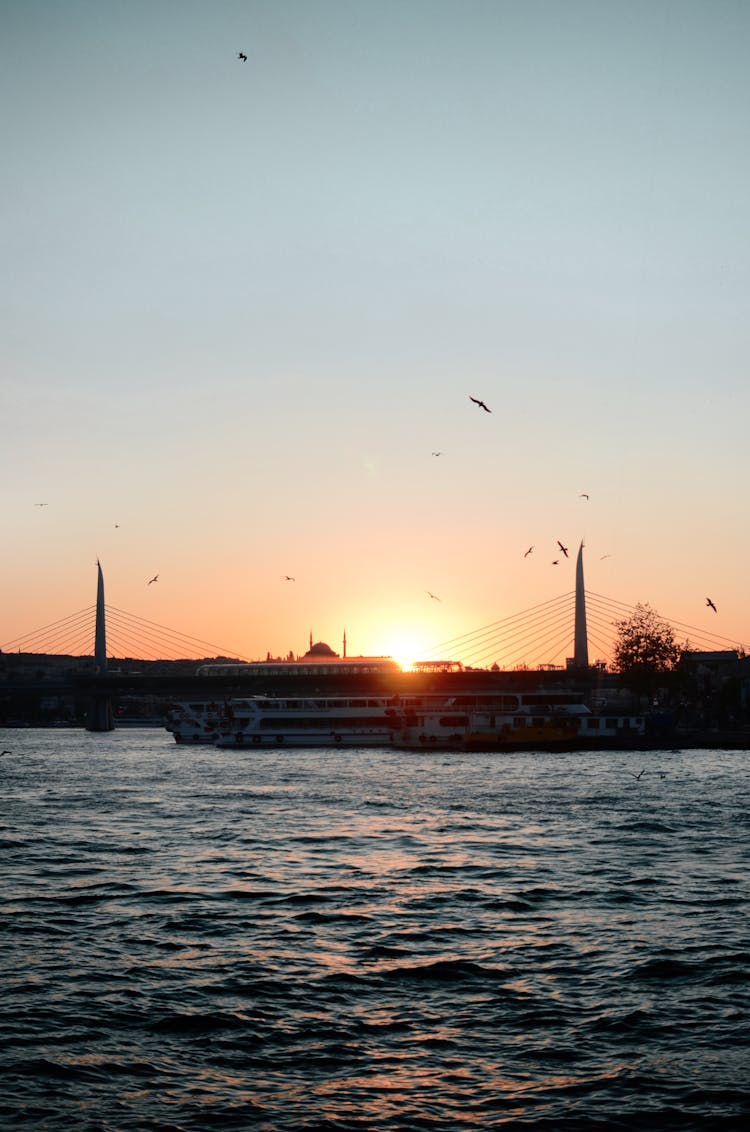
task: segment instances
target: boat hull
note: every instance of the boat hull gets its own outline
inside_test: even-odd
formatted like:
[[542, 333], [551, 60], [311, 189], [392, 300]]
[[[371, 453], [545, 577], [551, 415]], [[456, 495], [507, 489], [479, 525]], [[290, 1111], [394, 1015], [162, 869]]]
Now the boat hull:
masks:
[[443, 735], [423, 730], [418, 733], [408, 731], [394, 734], [393, 745], [397, 749], [416, 751], [434, 750], [477, 751], [574, 750], [579, 746], [577, 727], [537, 728], [528, 727], [515, 731], [507, 729], [496, 731], [468, 731], [458, 734]]
[[218, 732], [203, 733], [194, 731], [184, 733], [167, 729], [172, 731], [175, 742], [180, 745], [215, 745], [220, 736]]

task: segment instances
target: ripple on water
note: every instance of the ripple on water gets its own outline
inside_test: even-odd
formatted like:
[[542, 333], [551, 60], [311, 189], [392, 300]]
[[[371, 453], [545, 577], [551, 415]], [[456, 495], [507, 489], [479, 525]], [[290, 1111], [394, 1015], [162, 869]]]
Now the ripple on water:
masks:
[[13, 740], [15, 765], [7, 769], [0, 838], [4, 850], [5, 1010], [0, 1026], [1, 1120], [22, 1132], [139, 1132], [233, 1127], [295, 1132], [302, 1129], [440, 1130], [500, 1128], [706, 1130], [742, 1128], [749, 1112], [747, 949], [746, 761], [742, 753], [668, 752], [669, 780], [633, 782], [622, 753], [569, 757], [536, 752], [512, 756], [397, 756], [391, 752], [254, 753], [180, 749], [158, 731], [103, 736], [31, 732]]

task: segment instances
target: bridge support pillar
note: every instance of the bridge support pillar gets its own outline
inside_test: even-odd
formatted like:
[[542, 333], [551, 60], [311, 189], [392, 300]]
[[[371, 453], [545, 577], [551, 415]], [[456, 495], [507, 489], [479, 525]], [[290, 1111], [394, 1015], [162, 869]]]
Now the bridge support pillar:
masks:
[[107, 694], [94, 694], [89, 704], [86, 723], [86, 730], [94, 732], [109, 731], [114, 729], [114, 717], [111, 696]]

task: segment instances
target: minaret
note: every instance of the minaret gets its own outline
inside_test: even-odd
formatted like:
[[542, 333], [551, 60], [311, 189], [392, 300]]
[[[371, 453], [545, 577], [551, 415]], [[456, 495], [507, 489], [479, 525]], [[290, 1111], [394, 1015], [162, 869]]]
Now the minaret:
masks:
[[346, 653], [346, 632], [344, 628], [343, 635], [343, 658], [345, 659], [347, 654]]
[[578, 553], [576, 567], [575, 614], [574, 643], [574, 667], [579, 668], [587, 668], [589, 664], [588, 657], [587, 631], [583, 563], [582, 553], [584, 544], [582, 540]]

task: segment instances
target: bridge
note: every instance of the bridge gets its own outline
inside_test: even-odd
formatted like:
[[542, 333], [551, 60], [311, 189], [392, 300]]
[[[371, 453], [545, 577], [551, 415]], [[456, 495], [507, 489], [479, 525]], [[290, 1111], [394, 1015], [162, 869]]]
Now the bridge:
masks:
[[[114, 695], [149, 695], [161, 698], [194, 697], [206, 685], [195, 675], [196, 661], [219, 658], [248, 661], [239, 651], [195, 638], [106, 604], [101, 566], [97, 563], [97, 592], [95, 604], [3, 644], [1, 652], [77, 658], [79, 663], [56, 675], [45, 674], [45, 679], [15, 679], [13, 687], [20, 692], [42, 691], [48, 695], [72, 693], [90, 699], [88, 726], [93, 730], [109, 730], [113, 725], [111, 701]], [[486, 680], [495, 672], [502, 673], [506, 682], [511, 674], [530, 670], [536, 674], [571, 669], [606, 668], [613, 659], [618, 622], [629, 619], [634, 607], [584, 588], [582, 546], [578, 553], [575, 590], [430, 647], [420, 660], [459, 660], [464, 667], [482, 671]], [[693, 650], [711, 652], [739, 650], [738, 642], [665, 617], [677, 641], [688, 641]], [[238, 689], [236, 678], [213, 683], [217, 695], [231, 694]], [[284, 690], [290, 695], [296, 688], [294, 680], [287, 680]], [[252, 691], [246, 680], [241, 689]]]

